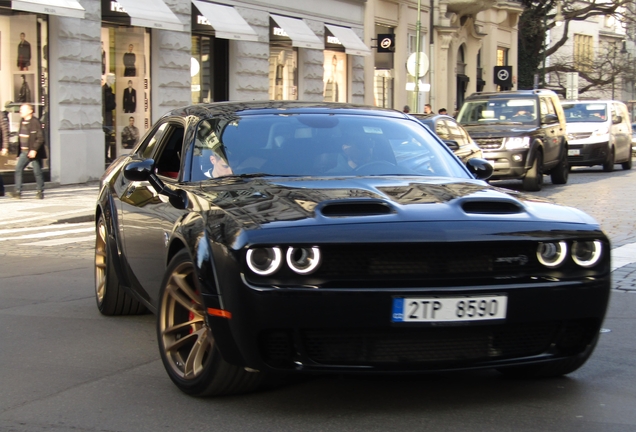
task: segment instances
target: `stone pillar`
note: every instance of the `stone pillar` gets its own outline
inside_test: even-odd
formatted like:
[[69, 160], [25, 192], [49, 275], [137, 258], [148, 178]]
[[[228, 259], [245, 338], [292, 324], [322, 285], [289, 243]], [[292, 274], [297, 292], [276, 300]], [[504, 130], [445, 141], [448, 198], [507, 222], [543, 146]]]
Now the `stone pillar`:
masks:
[[[375, 77], [375, 49], [372, 48], [372, 54], [364, 57], [364, 82], [367, 84], [364, 87], [364, 103], [368, 105], [375, 105], [374, 91]], [[365, 4], [364, 15], [364, 36], [363, 40], [367, 46], [371, 47], [376, 45], [372, 39], [375, 38], [375, 4], [376, 0], [367, 0]]]
[[[364, 56], [348, 55], [348, 61], [350, 65], [350, 94], [348, 97], [348, 102], [355, 104], [366, 104], [366, 87], [373, 88], [373, 77], [370, 81], [366, 81], [366, 73], [367, 59], [374, 59], [373, 50], [371, 48], [372, 54], [368, 56]], [[366, 30], [367, 29], [351, 28], [361, 40], [365, 41], [368, 47], [374, 46], [365, 40]], [[368, 82], [368, 86], [364, 84]]]
[[[298, 100], [320, 102], [324, 100], [324, 51], [315, 49], [308, 49], [298, 48], [298, 69], [299, 91]], [[320, 21], [304, 19], [304, 21], [320, 40], [324, 40], [325, 29], [324, 22]]]
[[105, 142], [102, 126], [101, 57], [100, 33], [101, 29], [101, 0], [79, 0], [86, 11], [85, 19], [49, 16], [49, 131], [51, 181], [62, 184], [80, 183], [98, 179], [104, 171], [105, 159]]
[[186, 27], [182, 32], [155, 29], [151, 29], [151, 78], [150, 82], [151, 88], [151, 118], [153, 123], [168, 111], [191, 104], [191, 34], [190, 30], [191, 16], [191, 0], [165, 0], [167, 5]]
[[257, 33], [259, 42], [230, 40], [229, 71], [230, 78], [229, 99], [235, 101], [269, 100], [269, 12], [246, 8], [237, 7], [235, 8]]
[[[409, 54], [407, 50], [408, 42], [409, 5], [405, 4], [398, 4], [398, 24], [395, 30], [395, 43], [398, 48], [394, 53], [394, 109], [402, 110], [404, 106], [408, 104], [406, 90], [407, 76], [406, 65]], [[419, 49], [423, 52], [423, 46]], [[420, 107], [420, 111], [423, 111], [423, 107]], [[411, 107], [414, 111], [416, 107]]]

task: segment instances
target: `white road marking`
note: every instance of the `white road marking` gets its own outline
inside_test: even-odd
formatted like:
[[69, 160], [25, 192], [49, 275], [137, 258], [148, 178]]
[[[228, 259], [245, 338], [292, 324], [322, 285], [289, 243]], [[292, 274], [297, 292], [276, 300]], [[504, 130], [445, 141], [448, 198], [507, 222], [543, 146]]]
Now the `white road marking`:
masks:
[[636, 243], [632, 243], [611, 250], [611, 254], [612, 260], [612, 272], [616, 269], [632, 263], [636, 262]]
[[28, 243], [24, 243], [18, 245], [20, 246], [56, 246], [66, 244], [83, 242], [90, 241], [95, 241], [95, 234], [88, 236], [71, 238], [48, 240], [43, 241]]
[[0, 235], [20, 233], [21, 232], [30, 232], [42, 230], [49, 230], [52, 228], [57, 228], [61, 229], [81, 227], [94, 227], [94, 222], [85, 222], [83, 223], [75, 223], [52, 225], [45, 225], [33, 227], [20, 228], [8, 229], [0, 229]]
[[0, 238], [0, 241], [15, 240], [23, 240], [41, 238], [57, 236], [61, 236], [78, 233], [94, 231], [94, 227], [89, 227], [87, 228], [82, 228], [67, 230], [63, 230], [51, 231], [39, 233], [28, 234], [20, 236], [8, 237]]
[[29, 222], [41, 220], [49, 220], [56, 219], [62, 216], [66, 216], [76, 214], [84, 213], [87, 211], [84, 209], [80, 209], [78, 210], [52, 213], [41, 215], [34, 217], [21, 218], [17, 218], [0, 221], [0, 225], [6, 225], [13, 224], [18, 222], [22, 223], [23, 222]]

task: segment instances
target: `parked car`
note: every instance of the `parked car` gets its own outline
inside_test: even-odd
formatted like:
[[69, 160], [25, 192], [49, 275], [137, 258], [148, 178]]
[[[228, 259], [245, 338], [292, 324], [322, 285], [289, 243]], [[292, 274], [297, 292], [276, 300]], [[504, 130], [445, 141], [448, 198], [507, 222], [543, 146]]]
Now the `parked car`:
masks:
[[633, 155], [636, 155], [636, 123], [632, 123], [632, 151]]
[[433, 115], [419, 114], [410, 114], [432, 130], [464, 163], [473, 158], [483, 158], [483, 154], [480, 148], [472, 139], [464, 128], [451, 116], [434, 114]]
[[457, 119], [483, 151], [484, 157], [494, 165], [493, 179], [522, 179], [525, 191], [539, 191], [542, 187], [544, 174], [550, 174], [553, 184], [565, 184], [568, 180], [569, 170], [565, 119], [558, 96], [554, 92], [547, 90], [522, 90], [491, 93], [475, 93], [467, 98], [458, 115]]
[[408, 115], [392, 110], [341, 104], [290, 102], [230, 102], [184, 107], [162, 116], [132, 151], [113, 162], [103, 176], [96, 206], [95, 287], [97, 307], [104, 316], [155, 313], [160, 357], [170, 379], [185, 393], [198, 396], [247, 392], [271, 383], [273, 376], [308, 373], [400, 373], [491, 367], [513, 376], [536, 377], [565, 375], [582, 366], [593, 352], [606, 311], [611, 285], [610, 244], [597, 222], [583, 212], [486, 184], [493, 167], [484, 160], [472, 158], [464, 166], [430, 130]]
[[616, 163], [621, 163], [623, 169], [628, 170], [632, 168], [632, 128], [629, 118], [629, 113], [625, 104], [619, 101], [603, 100], [596, 100], [592, 101], [568, 101], [562, 103], [566, 119], [569, 148], [568, 153], [569, 165], [574, 166], [587, 166], [602, 165], [605, 172], [612, 172]]

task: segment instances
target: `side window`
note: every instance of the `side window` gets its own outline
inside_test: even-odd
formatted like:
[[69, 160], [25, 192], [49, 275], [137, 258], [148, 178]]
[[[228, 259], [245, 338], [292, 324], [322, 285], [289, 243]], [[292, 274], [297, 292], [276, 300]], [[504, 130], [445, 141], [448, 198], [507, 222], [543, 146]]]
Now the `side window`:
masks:
[[160, 142], [163, 135], [169, 123], [164, 123], [156, 129], [154, 133], [147, 137], [145, 144], [143, 144], [140, 150], [140, 153], [145, 160], [152, 157], [156, 147], [157, 143]]
[[553, 103], [551, 99], [546, 97], [542, 97], [540, 100], [541, 106], [541, 116], [543, 117], [548, 114], [556, 114]]
[[184, 129], [182, 125], [178, 124], [170, 124], [164, 131], [161, 150], [156, 159], [156, 171], [158, 175], [175, 179], [179, 178], [183, 145]]
[[450, 134], [450, 139], [456, 141], [460, 147], [467, 145], [468, 143], [457, 124], [451, 121], [446, 121]]
[[441, 120], [436, 123], [435, 127], [435, 131], [438, 136], [443, 140], [447, 140], [451, 139], [449, 136], [449, 131], [447, 127], [446, 122], [442, 120]]

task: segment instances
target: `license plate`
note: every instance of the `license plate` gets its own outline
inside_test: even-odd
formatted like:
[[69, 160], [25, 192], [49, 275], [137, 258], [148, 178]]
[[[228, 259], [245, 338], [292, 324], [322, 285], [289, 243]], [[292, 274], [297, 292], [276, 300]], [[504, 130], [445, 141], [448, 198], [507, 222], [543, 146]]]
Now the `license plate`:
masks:
[[568, 156], [579, 156], [580, 154], [580, 150], [578, 149], [569, 149], [568, 152]]
[[462, 322], [488, 320], [501, 320], [506, 318], [507, 296], [497, 295], [487, 295], [485, 296], [439, 297], [393, 298], [393, 305], [392, 322]]

